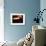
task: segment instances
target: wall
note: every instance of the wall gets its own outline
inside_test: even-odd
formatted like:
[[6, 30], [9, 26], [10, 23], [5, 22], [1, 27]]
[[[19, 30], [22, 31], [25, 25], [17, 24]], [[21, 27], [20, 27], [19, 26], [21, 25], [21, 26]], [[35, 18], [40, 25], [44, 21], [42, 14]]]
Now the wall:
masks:
[[[43, 16], [43, 23], [41, 20], [40, 25], [41, 25], [46, 27], [46, 19], [45, 21], [46, 17], [46, 10], [43, 12], [42, 18]], [[40, 3], [40, 7], [41, 11], [44, 9], [46, 9], [46, 4], [46, 0], [41, 0]]]
[[[5, 40], [10, 41], [17, 41], [21, 38], [25, 36], [28, 32], [32, 30], [32, 25], [35, 25], [35, 22], [33, 22], [34, 17], [38, 16], [36, 15], [36, 11], [37, 13], [40, 9], [40, 0], [4, 0], [4, 34]], [[11, 25], [10, 24], [10, 14], [12, 13], [25, 13], [25, 18], [26, 16], [25, 23], [26, 21], [25, 25], [21, 26], [23, 25], [19, 26], [13, 25], [15, 26]]]
[[0, 42], [4, 41], [4, 7], [3, 9], [4, 4], [3, 1], [5, 0], [0, 0]]

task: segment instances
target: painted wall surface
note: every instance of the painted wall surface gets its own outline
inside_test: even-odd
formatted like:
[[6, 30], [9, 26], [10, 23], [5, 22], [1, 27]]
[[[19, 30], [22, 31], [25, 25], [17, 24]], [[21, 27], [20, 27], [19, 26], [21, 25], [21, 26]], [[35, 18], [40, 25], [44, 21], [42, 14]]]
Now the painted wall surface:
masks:
[[[43, 12], [42, 18], [43, 16], [43, 23], [41, 20], [40, 25], [41, 25], [46, 27], [46, 10]], [[46, 9], [46, 4], [46, 0], [41, 0], [40, 3], [40, 7], [41, 11], [44, 9]]]
[[[38, 16], [36, 15], [36, 11], [37, 13], [40, 9], [40, 0], [4, 0], [4, 32], [5, 40], [10, 41], [17, 41], [21, 38], [25, 36], [28, 32], [32, 30], [32, 25], [35, 25], [35, 22], [33, 22], [34, 17]], [[21, 26], [23, 25], [18, 26], [14, 25], [14, 26], [10, 24], [10, 14], [13, 13], [25, 13], [25, 18], [26, 16], [25, 21], [25, 25]]]

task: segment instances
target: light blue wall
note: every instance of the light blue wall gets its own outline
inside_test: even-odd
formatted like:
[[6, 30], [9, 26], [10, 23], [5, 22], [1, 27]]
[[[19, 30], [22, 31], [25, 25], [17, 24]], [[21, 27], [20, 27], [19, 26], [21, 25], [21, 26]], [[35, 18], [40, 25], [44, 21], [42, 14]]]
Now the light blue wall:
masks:
[[[43, 12], [42, 18], [43, 16], [43, 23], [41, 20], [40, 25], [41, 25], [46, 27], [46, 10]], [[46, 9], [46, 4], [46, 0], [41, 0], [40, 3], [40, 10], [43, 11], [41, 10]]]
[[[5, 33], [4, 31], [5, 39], [5, 40], [10, 41], [17, 41], [21, 38], [25, 36], [30, 30], [31, 32], [32, 25], [36, 25], [35, 24], [33, 21], [34, 17], [36, 17], [36, 12], [40, 10], [40, 0], [4, 0], [4, 29]], [[11, 25], [10, 24], [10, 14], [13, 13], [25, 13], [26, 20], [24, 21], [26, 22], [25, 25], [21, 26], [23, 25], [19, 26], [13, 25], [15, 26]]]

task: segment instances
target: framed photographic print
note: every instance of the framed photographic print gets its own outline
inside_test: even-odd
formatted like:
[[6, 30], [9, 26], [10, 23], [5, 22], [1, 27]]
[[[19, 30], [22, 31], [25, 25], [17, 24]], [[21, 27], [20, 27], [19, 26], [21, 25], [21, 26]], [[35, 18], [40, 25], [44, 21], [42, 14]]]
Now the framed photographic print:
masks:
[[11, 25], [25, 25], [25, 14], [21, 13], [11, 13], [10, 15]]

